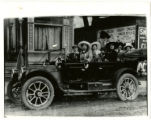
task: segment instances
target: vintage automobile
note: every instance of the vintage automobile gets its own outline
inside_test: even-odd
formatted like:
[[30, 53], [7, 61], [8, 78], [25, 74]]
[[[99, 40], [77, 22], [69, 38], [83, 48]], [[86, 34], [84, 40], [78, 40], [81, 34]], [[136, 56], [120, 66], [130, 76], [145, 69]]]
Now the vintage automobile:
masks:
[[[113, 62], [101, 62], [79, 63], [81, 62], [74, 63], [68, 62], [59, 58], [55, 61], [47, 61], [43, 64], [39, 65], [29, 65], [25, 67], [21, 67], [21, 70], [15, 69], [12, 70], [12, 79], [8, 86], [8, 95], [11, 100], [15, 102], [22, 102], [27, 108], [32, 109], [43, 109], [48, 107], [53, 102], [54, 98], [64, 94], [69, 95], [92, 93], [108, 92], [113, 91], [117, 92], [119, 99], [123, 101], [131, 101], [137, 98], [139, 93], [138, 89], [139, 81], [138, 79], [141, 75], [142, 68], [144, 70], [145, 66], [138, 69], [138, 64], [146, 62], [147, 58], [147, 53], [146, 49], [135, 50], [135, 51], [128, 54], [122, 54], [119, 61]], [[88, 69], [83, 69], [87, 65], [88, 65]]]

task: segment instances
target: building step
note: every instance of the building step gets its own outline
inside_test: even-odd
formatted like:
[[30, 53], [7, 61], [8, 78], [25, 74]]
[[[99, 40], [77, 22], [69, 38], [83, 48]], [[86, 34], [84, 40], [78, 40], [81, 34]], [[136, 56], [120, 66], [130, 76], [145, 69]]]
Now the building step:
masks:
[[6, 74], [10, 74], [11, 73], [11, 69], [5, 69], [4, 72]]
[[16, 62], [5, 62], [4, 66], [5, 64], [5, 67], [15, 67], [16, 66]]
[[5, 77], [6, 78], [10, 78], [11, 76], [11, 74], [5, 74], [4, 78]]

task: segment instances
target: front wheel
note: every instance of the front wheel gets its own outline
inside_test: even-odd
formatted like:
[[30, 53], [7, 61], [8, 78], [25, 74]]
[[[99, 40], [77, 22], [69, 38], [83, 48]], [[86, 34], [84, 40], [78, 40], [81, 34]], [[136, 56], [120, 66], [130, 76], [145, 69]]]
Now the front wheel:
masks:
[[37, 77], [33, 77], [27, 80], [24, 84], [22, 88], [22, 92], [21, 97], [22, 97], [22, 101], [27, 108], [32, 109], [43, 109], [48, 107], [52, 102], [54, 98], [54, 89], [53, 85], [47, 78], [40, 76], [35, 76]]
[[126, 74], [120, 75], [122, 76], [118, 79], [116, 89], [117, 87], [117, 94], [120, 99], [120, 100], [124, 101], [128, 100], [129, 101], [135, 100], [137, 98], [138, 94], [138, 81], [134, 75], [128, 73], [124, 73]]

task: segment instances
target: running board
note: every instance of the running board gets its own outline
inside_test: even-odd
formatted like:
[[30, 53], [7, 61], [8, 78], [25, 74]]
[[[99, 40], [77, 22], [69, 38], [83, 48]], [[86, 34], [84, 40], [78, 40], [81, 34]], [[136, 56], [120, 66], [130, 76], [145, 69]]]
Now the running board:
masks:
[[111, 83], [104, 83], [101, 85], [106, 86], [111, 86], [113, 84]]
[[99, 92], [105, 92], [116, 91], [116, 89], [109, 89], [95, 90], [79, 90], [67, 89], [69, 90], [64, 90], [65, 93], [86, 93]]

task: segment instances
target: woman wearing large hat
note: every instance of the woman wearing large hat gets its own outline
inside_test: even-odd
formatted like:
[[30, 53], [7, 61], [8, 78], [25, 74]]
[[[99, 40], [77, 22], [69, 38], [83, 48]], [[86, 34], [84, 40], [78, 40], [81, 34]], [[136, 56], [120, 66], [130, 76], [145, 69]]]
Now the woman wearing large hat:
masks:
[[127, 53], [131, 52], [131, 51], [133, 47], [131, 43], [126, 43], [125, 47], [124, 45], [125, 53]]
[[115, 62], [117, 59], [117, 52], [115, 51], [116, 45], [116, 43], [115, 42], [111, 42], [107, 44], [106, 47], [105, 59], [109, 61]]
[[115, 48], [116, 50], [117, 46], [116, 42], [110, 42], [106, 44], [105, 49], [106, 51], [110, 51], [111, 50], [111, 46], [114, 46], [114, 50]]
[[85, 41], [81, 41], [78, 45], [78, 46], [80, 49], [81, 50], [80, 55], [80, 61], [83, 62], [90, 62], [92, 58], [92, 51], [91, 53], [90, 47], [91, 47], [89, 42]]
[[99, 59], [101, 62], [101, 57], [100, 59], [101, 53], [100, 49], [101, 47], [99, 42], [94, 42], [92, 43], [91, 43], [92, 57], [92, 61], [95, 62], [99, 62]]

